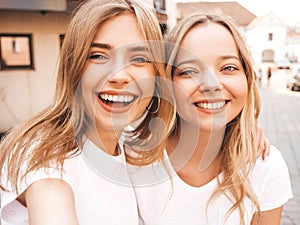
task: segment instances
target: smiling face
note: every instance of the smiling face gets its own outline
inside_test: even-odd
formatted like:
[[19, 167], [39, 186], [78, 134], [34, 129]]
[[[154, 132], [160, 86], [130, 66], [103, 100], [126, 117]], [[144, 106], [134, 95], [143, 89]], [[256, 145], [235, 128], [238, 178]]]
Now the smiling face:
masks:
[[235, 42], [230, 32], [224, 27], [216, 23], [210, 23], [197, 25], [190, 30], [183, 39], [181, 43], [181, 47], [176, 58], [176, 69], [173, 75], [174, 87], [178, 111], [182, 123], [193, 124], [199, 125], [201, 130], [221, 129], [238, 115], [241, 111], [247, 99], [247, 79], [241, 63]]
[[144, 112], [152, 97], [155, 85], [155, 70], [150, 58], [150, 53], [145, 39], [142, 33], [138, 28], [138, 24], [134, 15], [129, 13], [116, 16], [102, 24], [96, 34], [91, 46], [89, 56], [87, 60], [81, 82], [81, 89], [86, 112], [90, 121], [97, 127], [98, 133], [121, 132], [125, 126], [134, 121]]

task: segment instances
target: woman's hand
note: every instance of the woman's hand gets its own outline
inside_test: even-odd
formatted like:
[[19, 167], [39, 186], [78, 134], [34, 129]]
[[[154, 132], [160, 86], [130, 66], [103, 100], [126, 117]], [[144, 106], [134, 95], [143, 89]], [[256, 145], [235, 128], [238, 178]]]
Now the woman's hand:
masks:
[[263, 160], [265, 160], [268, 155], [269, 157], [270, 151], [270, 145], [269, 141], [265, 135], [263, 130], [261, 126], [259, 125], [258, 124], [257, 135], [257, 141], [256, 139], [257, 147], [257, 156], [258, 158], [261, 154]]

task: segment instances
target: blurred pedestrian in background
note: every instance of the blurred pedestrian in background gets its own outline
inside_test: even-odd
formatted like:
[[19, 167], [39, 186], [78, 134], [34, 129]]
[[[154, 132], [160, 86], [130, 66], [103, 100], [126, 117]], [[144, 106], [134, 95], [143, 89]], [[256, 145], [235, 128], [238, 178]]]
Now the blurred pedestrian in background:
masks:
[[261, 88], [262, 83], [262, 79], [263, 75], [262, 70], [260, 67], [257, 72], [257, 78], [256, 76], [258, 87]]
[[267, 83], [269, 87], [271, 76], [272, 78], [272, 68], [270, 67], [268, 67], [267, 72]]

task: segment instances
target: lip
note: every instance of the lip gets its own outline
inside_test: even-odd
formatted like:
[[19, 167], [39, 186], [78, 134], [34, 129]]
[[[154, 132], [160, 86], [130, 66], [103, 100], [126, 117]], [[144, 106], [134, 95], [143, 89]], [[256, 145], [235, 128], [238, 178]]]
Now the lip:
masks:
[[96, 98], [97, 96], [97, 101], [102, 108], [106, 111], [112, 113], [123, 113], [129, 110], [134, 103], [138, 97], [139, 96], [130, 92], [121, 91], [123, 92], [115, 91], [101, 91], [99, 92], [95, 92]]
[[193, 103], [197, 110], [203, 112], [207, 114], [219, 113], [224, 111], [227, 103], [229, 102], [229, 100], [223, 99], [204, 99], [206, 100], [201, 100]]

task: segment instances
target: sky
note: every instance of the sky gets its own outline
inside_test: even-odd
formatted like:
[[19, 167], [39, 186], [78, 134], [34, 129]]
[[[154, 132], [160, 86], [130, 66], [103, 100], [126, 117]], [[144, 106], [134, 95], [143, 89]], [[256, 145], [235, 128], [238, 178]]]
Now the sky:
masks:
[[[298, 22], [300, 22], [300, 7], [297, 6], [297, 0], [234, 0], [243, 6], [254, 14], [259, 17], [267, 14], [271, 11], [289, 25], [292, 26], [296, 24]], [[176, 2], [198, 2], [203, 0], [176, 0]], [[210, 2], [214, 2], [235, 1], [233, 0], [207, 0], [206, 1]]]

